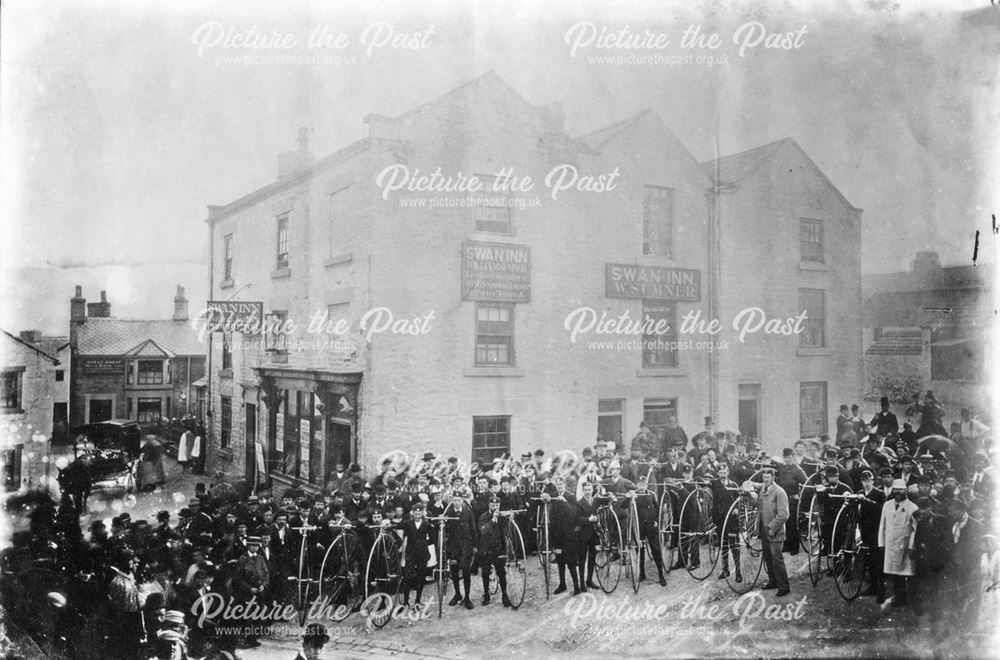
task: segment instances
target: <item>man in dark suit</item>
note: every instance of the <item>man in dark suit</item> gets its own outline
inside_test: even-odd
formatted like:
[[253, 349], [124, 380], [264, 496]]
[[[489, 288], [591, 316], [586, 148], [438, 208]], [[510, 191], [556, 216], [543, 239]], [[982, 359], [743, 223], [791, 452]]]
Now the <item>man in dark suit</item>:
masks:
[[280, 510], [275, 517], [275, 526], [271, 536], [269, 551], [274, 557], [275, 570], [274, 589], [273, 597], [280, 602], [285, 602], [285, 598], [288, 591], [288, 577], [295, 575], [295, 566], [298, 550], [294, 545], [293, 533], [288, 526], [289, 512]]
[[[477, 526], [472, 511], [463, 498], [472, 494], [465, 492], [456, 492], [452, 500], [448, 515], [457, 519], [445, 521], [445, 540], [446, 556], [450, 564], [451, 578], [455, 593], [448, 605], [454, 606], [460, 603], [467, 609], [472, 609], [473, 605], [470, 598], [471, 578], [471, 569], [478, 542]], [[464, 596], [459, 582], [460, 576], [464, 587]]]
[[681, 467], [682, 463], [678, 457], [678, 449], [675, 447], [668, 447], [665, 453], [666, 459], [666, 463], [659, 467], [659, 473], [661, 478], [668, 479], [681, 479]]
[[786, 447], [783, 451], [783, 463], [776, 466], [776, 482], [785, 492], [788, 498], [790, 515], [786, 525], [786, 538], [784, 548], [792, 555], [796, 555], [800, 547], [800, 542], [798, 530], [798, 522], [796, 518], [801, 490], [808, 478], [802, 468], [796, 464], [794, 450]]
[[944, 574], [944, 600], [948, 602], [951, 622], [955, 626], [964, 626], [977, 620], [983, 592], [982, 577], [980, 558], [983, 553], [984, 524], [968, 515], [967, 507], [961, 500], [953, 499], [948, 503], [947, 512], [951, 526], [949, 530], [953, 544], [951, 556]]
[[491, 572], [495, 570], [502, 597], [502, 603], [505, 608], [513, 606], [507, 594], [506, 565], [506, 545], [504, 537], [500, 509], [501, 504], [499, 496], [491, 495], [487, 501], [488, 509], [478, 518], [477, 525], [478, 529], [480, 564], [483, 589], [482, 605], [486, 607], [490, 602], [489, 583]]
[[581, 486], [582, 495], [577, 504], [577, 514], [578, 536], [585, 549], [585, 553], [581, 558], [586, 561], [586, 578], [581, 588], [594, 589], [600, 588], [593, 581], [595, 569], [596, 547], [599, 542], [595, 526], [598, 520], [598, 504], [594, 496], [594, 484], [586, 479]]
[[410, 588], [415, 590], [415, 605], [420, 606], [423, 588], [430, 571], [428, 564], [431, 558], [431, 548], [435, 546], [436, 540], [436, 530], [432, 523], [425, 519], [426, 507], [423, 502], [415, 502], [411, 509], [411, 518], [402, 524], [404, 551], [404, 574], [406, 578], [404, 585], [404, 605], [409, 605], [409, 598]]
[[856, 492], [866, 497], [860, 503], [859, 529], [863, 545], [867, 548], [867, 567], [871, 587], [861, 595], [869, 596], [873, 595], [877, 597], [880, 603], [885, 599], [885, 589], [882, 568], [884, 561], [881, 550], [878, 546], [878, 533], [882, 509], [886, 501], [885, 493], [874, 485], [874, 474], [869, 470], [863, 470], [860, 475], [861, 487]]
[[899, 431], [899, 426], [897, 418], [891, 411], [888, 397], [883, 396], [880, 400], [881, 410], [873, 418], [869, 424], [869, 426], [875, 429], [877, 434], [882, 437], [895, 434]]

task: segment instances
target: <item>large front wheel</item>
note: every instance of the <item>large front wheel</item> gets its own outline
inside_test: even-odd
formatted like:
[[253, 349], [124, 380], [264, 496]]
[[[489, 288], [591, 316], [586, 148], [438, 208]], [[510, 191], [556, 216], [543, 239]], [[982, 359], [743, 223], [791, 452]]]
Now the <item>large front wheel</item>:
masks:
[[680, 540], [681, 559], [690, 575], [697, 580], [703, 580], [710, 576], [713, 571], [719, 555], [719, 543], [718, 532], [713, 517], [713, 498], [710, 492], [698, 487], [687, 496], [681, 509]]
[[[738, 594], [743, 594], [754, 588], [759, 578], [763, 563], [762, 541], [760, 534], [756, 504], [750, 499], [741, 496], [735, 500], [728, 511], [723, 525], [721, 553], [724, 573], [729, 589]], [[733, 567], [728, 566], [731, 560]]]
[[833, 556], [833, 568], [836, 585], [839, 593], [846, 601], [851, 602], [860, 594], [865, 580], [868, 551], [861, 541], [858, 529], [858, 507], [849, 505], [841, 508], [836, 519], [833, 530], [833, 539], [841, 541]]
[[622, 550], [622, 539], [621, 528], [616, 515], [610, 507], [604, 507], [599, 510], [597, 528], [598, 544], [595, 554], [595, 573], [599, 585], [604, 592], [610, 594], [616, 589], [621, 578], [622, 566], [620, 559]]
[[[366, 567], [365, 590], [366, 603], [374, 602], [373, 609], [367, 613], [369, 619], [376, 628], [383, 628], [391, 619], [394, 610], [400, 603], [402, 580], [400, 545], [393, 534], [382, 533], [372, 547]], [[374, 594], [382, 594], [382, 597], [374, 601], [369, 600]]]
[[504, 539], [505, 537], [506, 557], [505, 563], [508, 598], [513, 609], [518, 609], [523, 602], [526, 588], [527, 563], [524, 543], [520, 530], [514, 521], [510, 520], [505, 527]]
[[627, 526], [626, 543], [624, 556], [626, 565], [625, 569], [631, 581], [634, 593], [637, 593], [640, 585], [640, 562], [643, 549], [642, 545], [637, 510], [634, 504], [629, 507], [629, 512]]
[[299, 569], [297, 579], [296, 607], [298, 614], [298, 620], [300, 627], [305, 625], [310, 607], [310, 597], [313, 591], [313, 581], [307, 543], [302, 543], [299, 558]]

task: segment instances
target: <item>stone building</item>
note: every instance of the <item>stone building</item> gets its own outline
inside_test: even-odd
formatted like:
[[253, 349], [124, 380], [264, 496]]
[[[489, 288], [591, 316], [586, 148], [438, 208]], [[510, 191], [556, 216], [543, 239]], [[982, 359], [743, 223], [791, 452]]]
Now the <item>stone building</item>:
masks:
[[63, 366], [54, 354], [41, 350], [37, 344], [41, 343], [40, 333], [26, 331], [18, 337], [3, 330], [0, 334], [0, 477], [0, 492], [8, 493], [39, 485], [45, 473], [53, 428], [54, 401], [59, 384], [57, 374]]
[[[467, 463], [537, 449], [579, 451], [600, 436], [626, 450], [643, 419], [660, 429], [674, 414], [693, 436], [708, 415], [736, 428], [740, 378], [757, 387], [763, 407], [757, 414], [758, 434], [766, 439], [799, 434], [800, 381], [830, 383], [823, 397], [855, 395], [859, 387], [860, 327], [810, 347], [821, 354], [799, 356], [798, 338], [757, 335], [737, 350], [731, 327], [709, 340], [678, 334], [683, 320], [695, 314], [718, 317], [754, 302], [774, 315], [795, 316], [801, 288], [830, 289], [824, 308], [830, 317], [843, 306], [860, 306], [858, 251], [839, 250], [857, 241], [859, 216], [793, 142], [785, 140], [756, 172], [715, 186], [718, 169], [700, 164], [654, 112], [648, 110], [582, 137], [569, 136], [560, 105], [533, 106], [492, 72], [397, 117], [367, 115], [368, 136], [317, 161], [301, 134], [299, 151], [280, 154], [277, 180], [224, 206], [210, 206], [212, 332], [207, 332], [213, 469], [271, 480], [278, 487], [302, 482], [320, 487], [337, 462], [358, 462], [370, 469], [389, 452], [452, 454]], [[725, 260], [744, 267], [756, 251], [773, 258], [779, 240], [790, 255], [772, 273], [791, 282], [764, 282], [761, 289], [740, 289], [740, 276]], [[825, 221], [828, 262], [800, 271], [800, 215]], [[799, 169], [792, 187], [777, 186], [772, 173], [785, 165]], [[770, 184], [777, 199], [763, 200], [752, 189]], [[764, 359], [784, 349], [793, 353], [769, 365]], [[728, 281], [736, 290], [728, 299], [718, 292]], [[713, 346], [729, 339], [729, 355]], [[776, 216], [771, 224], [756, 219], [765, 213]], [[795, 200], [808, 192], [817, 202]]]
[[87, 303], [80, 286], [71, 300], [70, 347], [72, 354], [70, 385], [70, 427], [112, 419], [127, 419], [149, 424], [164, 417], [179, 417], [195, 413], [197, 402], [197, 381], [204, 376], [206, 346], [198, 340], [197, 331], [188, 323], [188, 302], [180, 285], [174, 300], [174, 314], [170, 320], [130, 320], [111, 317], [111, 304], [102, 290], [100, 302]]

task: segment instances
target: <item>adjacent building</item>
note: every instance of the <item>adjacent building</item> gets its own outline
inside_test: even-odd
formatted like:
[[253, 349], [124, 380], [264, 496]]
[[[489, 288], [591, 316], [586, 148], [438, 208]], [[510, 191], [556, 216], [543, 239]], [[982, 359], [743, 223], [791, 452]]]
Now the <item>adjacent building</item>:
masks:
[[[48, 453], [54, 425], [55, 400], [59, 395], [65, 367], [56, 356], [56, 351], [49, 352], [42, 349], [43, 339], [38, 331], [27, 331], [16, 335], [0, 330], [0, 492], [8, 493], [41, 484], [46, 473]], [[59, 338], [49, 338], [45, 343], [59, 348]]]
[[100, 302], [87, 303], [79, 286], [70, 302], [71, 314], [69, 348], [72, 354], [69, 405], [70, 427], [112, 419], [128, 419], [150, 424], [161, 418], [195, 415], [198, 411], [198, 382], [205, 374], [206, 349], [188, 319], [188, 303], [182, 287], [178, 286], [174, 301], [174, 317], [163, 320], [141, 320], [119, 319], [111, 316], [111, 304], [102, 290]]
[[[368, 136], [317, 161], [309, 152], [304, 132], [297, 151], [280, 154], [277, 180], [226, 205], [208, 207], [211, 242], [210, 299], [217, 331], [206, 333], [212, 469], [275, 484], [322, 486], [337, 462], [358, 462], [370, 469], [390, 452], [451, 454], [468, 463], [537, 449], [578, 451], [601, 437], [625, 448], [643, 419], [660, 428], [674, 415], [692, 436], [711, 415], [719, 428], [741, 428], [775, 450], [791, 439], [825, 431], [832, 401], [856, 399], [861, 389], [861, 320], [847, 312], [860, 308], [860, 211], [850, 205], [791, 139], [711, 163], [699, 163], [656, 114], [649, 110], [582, 137], [567, 135], [560, 105], [533, 106], [492, 72], [400, 116], [367, 115]], [[809, 318], [795, 336], [766, 334], [762, 326], [739, 342], [731, 323], [749, 306], [786, 321], [806, 310]], [[723, 328], [716, 334], [682, 333], [697, 315], [705, 323], [716, 317]]]
[[937, 398], [950, 407], [948, 419], [957, 419], [959, 408], [972, 408], [987, 416], [993, 408], [987, 367], [992, 359], [990, 336], [994, 315], [993, 294], [993, 268], [989, 265], [942, 266], [937, 251], [917, 252], [911, 271], [865, 276], [864, 328], [865, 336], [866, 389], [873, 397], [879, 390], [891, 390], [899, 402], [909, 402], [911, 396], [928, 389], [933, 390]]

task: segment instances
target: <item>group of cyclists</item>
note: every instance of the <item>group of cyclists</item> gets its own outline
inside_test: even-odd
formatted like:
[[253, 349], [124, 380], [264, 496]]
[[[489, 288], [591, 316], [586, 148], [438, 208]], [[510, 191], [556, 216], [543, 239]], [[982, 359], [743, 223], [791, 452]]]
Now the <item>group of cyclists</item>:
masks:
[[[463, 469], [455, 457], [445, 460], [429, 452], [418, 461], [384, 460], [370, 479], [356, 466], [338, 465], [323, 489], [290, 488], [282, 492], [197, 487], [194, 499], [177, 512], [161, 511], [152, 523], [121, 513], [110, 525], [95, 519], [85, 535], [71, 499], [58, 506], [41, 502], [32, 509], [30, 531], [15, 539], [14, 548], [42, 554], [56, 552], [55, 567], [106, 594], [107, 610], [101, 615], [118, 623], [100, 639], [102, 657], [167, 657], [182, 643], [193, 658], [259, 645], [262, 628], [223, 613], [206, 618], [196, 605], [212, 593], [227, 601], [290, 605], [304, 625], [311, 602], [322, 601], [348, 614], [364, 610], [382, 626], [397, 611], [429, 605], [425, 590], [431, 585], [438, 608], [490, 606], [517, 608], [524, 602], [529, 562], [542, 568], [545, 596], [615, 589], [623, 571], [635, 590], [647, 577], [647, 554], [661, 587], [672, 569], [684, 569], [696, 579], [705, 579], [715, 571], [739, 594], [754, 587], [763, 571], [770, 589], [776, 579], [764, 545], [756, 493], [767, 473], [786, 495], [788, 508], [782, 551], [793, 556], [805, 549], [814, 582], [828, 575], [858, 583], [841, 594], [874, 596], [894, 606], [910, 601], [917, 609], [935, 606], [942, 585], [979, 592], [998, 579], [991, 567], [993, 478], [987, 441], [974, 452], [960, 452], [961, 439], [942, 444], [901, 441], [898, 432], [881, 433], [877, 416], [860, 444], [801, 440], [784, 449], [780, 458], [767, 456], [758, 439], [706, 430], [688, 441], [673, 423], [654, 432], [645, 422], [627, 450], [603, 441], [576, 453], [506, 455]], [[908, 573], [888, 566], [893, 531], [886, 528], [885, 513], [901, 497], [914, 505], [914, 542], [906, 551], [918, 567]], [[85, 621], [88, 604], [47, 591], [48, 604], [58, 606], [63, 621]], [[53, 633], [48, 643], [72, 655], [72, 625]], [[388, 603], [376, 616], [370, 596], [382, 594]], [[479, 574], [482, 592], [474, 599], [472, 577]], [[280, 618], [278, 607], [262, 618], [272, 624]], [[959, 570], [948, 562], [965, 552]], [[73, 580], [66, 580], [63, 591], [73, 594]], [[968, 551], [970, 529], [979, 536]]]

